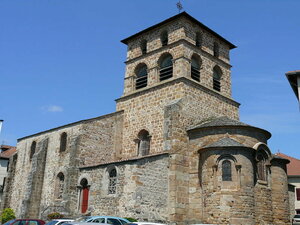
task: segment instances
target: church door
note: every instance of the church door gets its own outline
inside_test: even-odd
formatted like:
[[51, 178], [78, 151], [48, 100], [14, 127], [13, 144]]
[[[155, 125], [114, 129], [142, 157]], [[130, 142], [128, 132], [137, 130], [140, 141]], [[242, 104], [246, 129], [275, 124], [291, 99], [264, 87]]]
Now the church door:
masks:
[[84, 187], [82, 190], [82, 200], [81, 209], [81, 213], [85, 213], [87, 211], [88, 205], [89, 190], [88, 187]]

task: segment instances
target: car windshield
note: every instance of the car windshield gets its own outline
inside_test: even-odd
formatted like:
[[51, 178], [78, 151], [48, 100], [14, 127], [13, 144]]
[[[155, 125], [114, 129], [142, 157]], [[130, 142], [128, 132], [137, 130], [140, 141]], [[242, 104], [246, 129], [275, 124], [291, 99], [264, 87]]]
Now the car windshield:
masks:
[[51, 221], [45, 224], [46, 225], [53, 225], [57, 223], [59, 221]]
[[74, 220], [76, 222], [85, 222], [91, 218], [92, 217], [87, 216], [85, 217], [80, 217]]
[[294, 218], [300, 218], [300, 213], [299, 215], [295, 215]]

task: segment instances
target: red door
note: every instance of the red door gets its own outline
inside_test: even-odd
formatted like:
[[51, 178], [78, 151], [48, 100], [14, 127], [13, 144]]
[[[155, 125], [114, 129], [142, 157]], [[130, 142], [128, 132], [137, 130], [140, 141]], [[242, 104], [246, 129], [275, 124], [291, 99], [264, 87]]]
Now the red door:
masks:
[[88, 205], [88, 201], [89, 191], [88, 187], [84, 187], [82, 190], [82, 201], [81, 208], [81, 212], [84, 213], [87, 211]]

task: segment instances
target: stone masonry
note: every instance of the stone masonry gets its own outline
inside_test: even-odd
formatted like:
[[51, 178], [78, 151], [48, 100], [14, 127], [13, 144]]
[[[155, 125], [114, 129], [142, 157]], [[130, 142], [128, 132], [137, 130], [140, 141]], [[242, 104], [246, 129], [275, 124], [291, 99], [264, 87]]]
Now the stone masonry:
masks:
[[[45, 219], [49, 213], [58, 212], [70, 217], [82, 215], [107, 215], [134, 218], [145, 221], [162, 222], [171, 225], [184, 225], [201, 223], [245, 225], [264, 224], [290, 224], [289, 197], [286, 170], [287, 160], [273, 155], [267, 144], [271, 135], [268, 131], [239, 122], [239, 104], [232, 99], [231, 91], [230, 52], [235, 46], [188, 14], [183, 12], [131, 36], [121, 41], [128, 46], [123, 94], [116, 102], [116, 112], [106, 115], [76, 122], [18, 139], [18, 155], [13, 158], [10, 168], [6, 194], [2, 207], [11, 207], [16, 211], [17, 217], [35, 217]], [[138, 86], [139, 79], [143, 82], [143, 86]], [[138, 68], [144, 68], [141, 74]]]

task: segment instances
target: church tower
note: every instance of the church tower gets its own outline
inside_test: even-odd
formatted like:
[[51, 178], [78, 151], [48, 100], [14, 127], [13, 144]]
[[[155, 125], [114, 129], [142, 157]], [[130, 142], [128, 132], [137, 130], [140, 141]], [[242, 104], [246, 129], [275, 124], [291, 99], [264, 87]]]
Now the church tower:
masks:
[[[121, 41], [128, 46], [123, 97], [117, 99], [117, 111], [124, 110], [124, 127], [123, 146], [121, 157], [127, 157], [140, 154], [138, 148], [140, 141], [139, 132], [146, 132], [150, 139], [150, 153], [157, 153], [172, 149], [172, 139], [180, 139], [187, 128], [196, 124], [206, 118], [224, 116], [234, 119], [238, 119], [238, 103], [231, 98], [231, 78], [229, 54], [234, 45], [213, 31], [185, 12], [183, 12]], [[175, 110], [178, 115], [174, 116]]]

